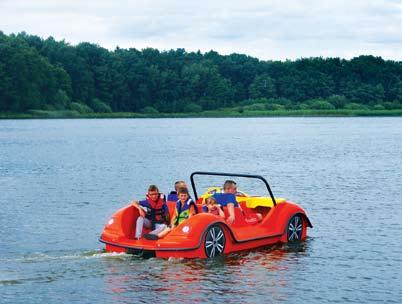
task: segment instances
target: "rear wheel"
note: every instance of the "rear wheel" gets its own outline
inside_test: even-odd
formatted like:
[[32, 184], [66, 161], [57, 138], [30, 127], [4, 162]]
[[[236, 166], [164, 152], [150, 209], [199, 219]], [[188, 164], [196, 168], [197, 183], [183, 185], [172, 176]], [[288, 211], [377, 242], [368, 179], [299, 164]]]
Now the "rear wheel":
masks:
[[294, 215], [290, 220], [288, 224], [287, 235], [287, 239], [289, 243], [293, 243], [301, 241], [304, 227], [304, 223], [302, 217], [299, 215]]
[[204, 245], [205, 251], [207, 257], [213, 257], [222, 255], [224, 251], [225, 247], [226, 240], [223, 228], [220, 227], [222, 226], [217, 225], [213, 225], [208, 229], [206, 233]]

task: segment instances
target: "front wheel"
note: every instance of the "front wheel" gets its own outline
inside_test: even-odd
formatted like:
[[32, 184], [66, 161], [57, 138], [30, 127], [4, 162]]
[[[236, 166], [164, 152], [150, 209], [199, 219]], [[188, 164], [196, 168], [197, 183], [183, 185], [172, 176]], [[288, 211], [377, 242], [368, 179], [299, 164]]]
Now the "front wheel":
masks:
[[293, 243], [301, 241], [303, 232], [304, 224], [302, 217], [299, 215], [294, 215], [290, 220], [288, 224], [287, 235], [287, 239], [289, 243]]
[[207, 257], [214, 257], [222, 255], [224, 251], [225, 247], [226, 240], [223, 228], [220, 227], [222, 226], [217, 225], [213, 225], [208, 229], [206, 233], [204, 245], [205, 251]]

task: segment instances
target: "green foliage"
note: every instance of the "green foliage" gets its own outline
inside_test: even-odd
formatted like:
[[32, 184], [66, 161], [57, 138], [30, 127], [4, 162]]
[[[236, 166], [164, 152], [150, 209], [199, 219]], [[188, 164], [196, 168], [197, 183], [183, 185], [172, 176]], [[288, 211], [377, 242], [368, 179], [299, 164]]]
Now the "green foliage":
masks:
[[264, 74], [260, 75], [256, 75], [254, 79], [253, 83], [250, 84], [249, 89], [249, 96], [254, 99], [259, 98], [270, 98], [275, 97], [276, 93], [276, 90], [274, 82], [271, 77], [267, 74]]
[[265, 104], [261, 103], [255, 103], [257, 104], [253, 104], [246, 106], [245, 106], [242, 108], [246, 111], [262, 111], [266, 109], [266, 108]]
[[93, 111], [88, 105], [78, 102], [74, 102], [70, 104], [70, 109], [79, 113], [82, 114], [92, 113]]
[[384, 102], [383, 105], [385, 109], [389, 110], [398, 109], [402, 109], [402, 105], [399, 101], [395, 100], [392, 102]]
[[402, 102], [402, 81], [395, 81], [392, 87], [391, 85], [388, 93], [389, 97], [389, 100], [396, 100], [400, 102]]
[[373, 106], [373, 110], [383, 110], [386, 108], [381, 104], [377, 104]]
[[54, 103], [53, 103], [56, 110], [62, 110], [68, 108], [70, 104], [70, 98], [69, 98], [64, 90], [59, 89], [55, 95], [54, 98]]
[[345, 106], [345, 109], [352, 110], [366, 110], [369, 108], [366, 105], [354, 103], [350, 103]]
[[336, 109], [341, 109], [345, 107], [345, 106], [348, 102], [344, 95], [332, 95], [327, 98], [327, 101], [333, 105]]
[[112, 111], [111, 107], [97, 98], [93, 98], [90, 103], [90, 107], [95, 111], [93, 112], [102, 113], [111, 113]]
[[39, 118], [71, 118], [80, 117], [80, 113], [74, 110], [64, 110], [60, 111], [48, 110], [29, 110], [26, 112], [32, 115], [32, 117]]
[[248, 115], [247, 112], [279, 111], [310, 110], [326, 111], [333, 109], [359, 110], [374, 109], [380, 112], [383, 106], [386, 110], [400, 109], [402, 100], [402, 63], [371, 56], [361, 56], [348, 60], [337, 58], [304, 58], [294, 61], [262, 61], [242, 54], [221, 55], [213, 51], [203, 54], [199, 52], [187, 52], [183, 49], [164, 51], [149, 48], [138, 50], [133, 48], [110, 51], [95, 44], [84, 42], [74, 46], [50, 37], [46, 39], [24, 33], [7, 35], [0, 32], [0, 112], [26, 112], [30, 109], [41, 109], [52, 113], [72, 109], [75, 113], [90, 114], [93, 110], [98, 113], [123, 112], [139, 112], [147, 114], [211, 111], [228, 108], [237, 109], [232, 113]]
[[285, 106], [280, 104], [274, 103], [268, 103], [270, 104], [266, 104], [266, 110], [272, 111], [276, 111], [285, 110]]
[[385, 93], [382, 84], [377, 84], [375, 85], [358, 82], [349, 82], [346, 87], [345, 92], [345, 96], [351, 101], [357, 103], [369, 104], [376, 103], [380, 103], [383, 101]]
[[140, 110], [141, 113], [148, 114], [158, 114], [159, 112], [158, 110], [151, 106], [147, 106]]
[[335, 106], [329, 102], [325, 100], [317, 99], [312, 99], [314, 100], [309, 100], [304, 103], [304, 104], [308, 106], [309, 109], [322, 110], [330, 110], [335, 109]]
[[183, 111], [187, 113], [198, 113], [202, 111], [202, 107], [199, 105], [194, 103], [190, 103], [186, 105], [185, 104]]

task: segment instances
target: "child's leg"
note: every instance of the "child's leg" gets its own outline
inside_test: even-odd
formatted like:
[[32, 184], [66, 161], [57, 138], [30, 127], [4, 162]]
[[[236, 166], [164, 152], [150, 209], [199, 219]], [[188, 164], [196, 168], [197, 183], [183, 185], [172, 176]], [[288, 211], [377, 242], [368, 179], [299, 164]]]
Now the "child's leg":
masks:
[[148, 234], [152, 234], [157, 235], [161, 232], [168, 227], [167, 226], [166, 224], [156, 224], [155, 227], [155, 229]]
[[135, 238], [138, 239], [141, 237], [143, 229], [143, 227], [150, 228], [151, 226], [151, 222], [146, 218], [140, 216], [137, 218], [136, 225]]
[[171, 230], [171, 228], [167, 227], [162, 231], [158, 234], [159, 239], [160, 238], [162, 238], [168, 234]]
[[156, 240], [160, 238], [161, 236], [165, 236], [170, 230], [171, 229], [166, 226], [168, 225], [162, 224], [156, 224], [155, 228], [156, 229], [152, 231], [144, 236], [146, 239], [151, 240]]
[[137, 219], [136, 223], [135, 238], [138, 239], [141, 237], [144, 223], [144, 217], [139, 216]]

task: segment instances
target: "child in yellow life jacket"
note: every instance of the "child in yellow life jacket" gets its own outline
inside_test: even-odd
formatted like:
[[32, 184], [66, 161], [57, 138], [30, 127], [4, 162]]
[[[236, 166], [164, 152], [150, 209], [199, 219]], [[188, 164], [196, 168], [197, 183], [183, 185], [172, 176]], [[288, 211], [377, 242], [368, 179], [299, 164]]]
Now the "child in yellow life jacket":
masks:
[[145, 238], [149, 239], [156, 240], [165, 236], [175, 227], [181, 223], [185, 220], [199, 212], [196, 205], [189, 195], [188, 188], [180, 188], [178, 191], [178, 199], [176, 203], [176, 207], [172, 218], [170, 228], [168, 227], [156, 235], [145, 235]]

